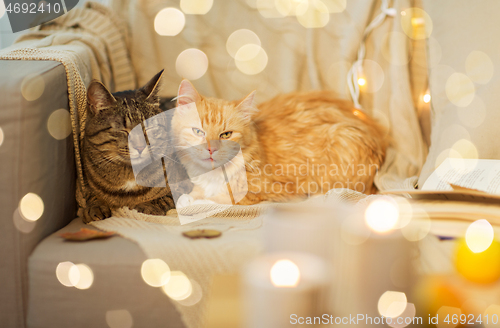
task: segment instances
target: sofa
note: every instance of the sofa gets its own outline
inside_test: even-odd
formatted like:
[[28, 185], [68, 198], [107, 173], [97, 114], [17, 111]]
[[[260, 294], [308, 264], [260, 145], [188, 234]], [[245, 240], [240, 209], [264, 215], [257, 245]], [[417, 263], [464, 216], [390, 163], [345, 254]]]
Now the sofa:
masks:
[[[77, 170], [74, 153], [74, 136], [71, 132], [66, 68], [61, 62], [46, 60], [5, 60], [0, 60], [0, 216], [1, 223], [0, 245], [3, 252], [0, 261], [0, 326], [9, 328], [66, 327], [186, 327], [169, 297], [145, 284], [141, 276], [141, 265], [148, 258], [137, 244], [120, 236], [81, 243], [64, 241], [60, 233], [77, 231], [86, 226], [77, 216], [78, 206], [75, 197]], [[179, 6], [177, 1], [112, 1], [113, 11], [127, 22], [130, 31], [129, 56], [135, 71], [135, 85], [141, 85], [162, 68], [167, 68], [161, 96], [173, 96], [181, 79], [175, 66], [177, 55], [187, 48], [199, 48], [207, 54], [211, 65], [206, 74], [195, 82], [201, 93], [231, 99], [237, 99], [250, 88], [261, 89], [260, 102], [278, 93], [317, 88], [330, 88], [342, 98], [349, 99], [350, 95], [345, 82], [350, 63], [355, 60], [364, 29], [379, 12], [380, 1], [364, 0], [348, 1], [345, 11], [331, 14], [331, 22], [322, 30], [303, 29], [293, 17], [275, 18], [262, 16], [251, 1], [217, 2], [206, 16], [188, 15], [185, 31], [178, 36], [170, 38], [156, 34], [153, 27], [154, 14], [165, 6]], [[361, 94], [360, 103], [377, 119], [388, 127], [396, 140], [377, 182], [380, 189], [388, 189], [399, 181], [418, 176], [424, 165], [428, 150], [429, 124], [444, 125], [453, 105], [446, 101], [444, 66], [458, 68], [465, 59], [454, 54], [454, 42], [465, 41], [490, 54], [493, 34], [477, 39], [478, 29], [468, 34], [459, 23], [463, 21], [473, 27], [481, 21], [491, 25], [494, 18], [489, 14], [486, 20], [481, 15], [492, 6], [499, 7], [494, 1], [483, 1], [473, 8], [464, 1], [459, 6], [453, 1], [428, 1], [422, 2], [433, 21], [433, 38], [409, 39], [396, 47], [387, 41], [387, 32], [402, 33], [400, 17], [390, 17], [366, 39], [366, 59], [383, 64], [366, 73], [368, 79], [380, 69], [386, 74], [380, 90]], [[224, 42], [235, 28], [252, 28], [259, 34], [269, 57], [268, 70], [264, 75], [241, 76], [225, 53]], [[85, 264], [92, 268], [94, 277], [92, 288], [80, 289], [65, 286], [59, 282], [55, 271], [59, 264], [66, 261]], [[110, 72], [110, 63], [96, 65], [95, 60], [87, 59], [79, 68], [84, 84], [88, 85], [93, 77], [98, 77], [112, 87], [117, 84]], [[19, 213], [20, 201], [29, 193], [37, 194], [43, 201], [41, 216], [37, 221], [24, 220]], [[426, 162], [424, 169], [426, 176], [434, 169], [438, 155], [456, 142], [453, 136], [441, 142], [439, 133], [432, 131], [431, 142], [432, 163]], [[430, 59], [430, 94], [437, 104], [431, 109], [421, 99], [427, 88], [427, 63]], [[495, 131], [490, 129], [483, 133], [476, 130], [469, 136], [477, 143], [493, 138]], [[404, 9], [420, 5], [420, 1], [393, 1], [398, 14]], [[498, 150], [479, 150], [479, 157], [500, 158]], [[83, 46], [73, 50], [88, 59], [89, 48]], [[412, 59], [395, 64], [391, 59], [407, 55]], [[241, 13], [241, 19], [227, 18], [233, 12]], [[491, 84], [476, 90], [486, 94]], [[458, 30], [449, 34], [449, 25]], [[432, 112], [432, 122], [427, 120]], [[439, 56], [438, 64], [432, 63]]]

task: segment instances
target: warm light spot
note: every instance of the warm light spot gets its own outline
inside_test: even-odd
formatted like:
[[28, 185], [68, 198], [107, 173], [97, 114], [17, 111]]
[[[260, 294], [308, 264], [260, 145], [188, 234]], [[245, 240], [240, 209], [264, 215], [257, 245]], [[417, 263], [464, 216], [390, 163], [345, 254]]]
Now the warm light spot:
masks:
[[19, 231], [26, 234], [31, 232], [35, 228], [37, 221], [29, 221], [25, 219], [20, 215], [19, 210], [20, 209], [16, 209], [14, 212], [13, 217], [13, 222], [15, 226], [18, 230]]
[[53, 112], [49, 117], [47, 123], [47, 127], [48, 131], [52, 137], [58, 140], [62, 140], [66, 138], [70, 135], [72, 130], [71, 123], [70, 114], [68, 110], [64, 109], [58, 109]]
[[293, 6], [293, 5], [295, 2], [291, 0], [275, 0], [274, 3], [274, 5], [276, 9], [282, 16], [286, 16], [290, 14], [294, 15]]
[[278, 18], [286, 16], [279, 12], [275, 4], [275, 0], [257, 0], [255, 4], [259, 12], [263, 17], [268, 18]]
[[275, 287], [296, 287], [300, 280], [300, 272], [298, 266], [290, 260], [283, 259], [285, 260], [278, 260], [272, 267], [270, 273], [271, 281]]
[[321, 0], [326, 6], [328, 9], [329, 13], [339, 13], [343, 12], [346, 8], [347, 2], [347, 0]]
[[204, 52], [198, 49], [193, 48], [187, 49], [180, 53], [176, 61], [176, 69], [177, 73], [180, 77], [185, 78], [191, 80], [195, 80], [201, 78], [206, 72], [208, 68], [208, 58]]
[[486, 53], [479, 51], [472, 51], [468, 56], [466, 60], [465, 65], [466, 72], [469, 78], [473, 81], [477, 83], [484, 84], [488, 83], [494, 75], [494, 66], [492, 61], [490, 57]]
[[194, 14], [203, 15], [207, 13], [212, 8], [213, 4], [213, 0], [181, 0], [180, 3], [181, 10], [186, 14]]
[[431, 99], [431, 95], [429, 93], [425, 93], [427, 94], [424, 94], [423, 99], [424, 103], [430, 103]]
[[383, 84], [385, 79], [385, 75], [383, 70], [381, 66], [376, 61], [365, 59], [362, 63], [363, 70], [364, 74], [363, 78], [365, 79], [365, 84], [362, 92], [374, 93], [380, 90]]
[[416, 308], [414, 304], [412, 303], [407, 303], [406, 309], [403, 312], [403, 313], [396, 318], [388, 318], [386, 319], [388, 326], [395, 328], [403, 328], [413, 323], [413, 320], [409, 320], [414, 318], [416, 314]]
[[21, 84], [21, 92], [24, 98], [28, 101], [32, 101], [36, 100], [41, 97], [45, 89], [45, 83], [44, 79], [41, 75], [35, 74], [31, 74], [26, 76], [23, 80]]
[[192, 294], [193, 288], [191, 282], [188, 278], [183, 272], [177, 271], [172, 271], [168, 283], [163, 286], [162, 289], [166, 295], [173, 299], [177, 301], [181, 301], [186, 299]]
[[190, 279], [190, 281], [192, 288], [191, 294], [186, 298], [182, 300], [177, 300], [178, 303], [184, 306], [192, 306], [196, 304], [202, 299], [203, 293], [200, 285], [194, 280]]
[[486, 320], [483, 320], [484, 327], [487, 328], [498, 328], [498, 324], [500, 323], [500, 305], [496, 304], [492, 304], [484, 311], [484, 316], [488, 315], [489, 319], [487, 323]]
[[401, 23], [403, 31], [407, 36], [413, 39], [418, 40], [424, 39], [428, 38], [431, 34], [433, 29], [433, 23], [431, 17], [423, 10], [419, 8], [409, 8], [402, 11]]
[[373, 231], [377, 232], [382, 233], [390, 231], [395, 228], [398, 222], [399, 212], [398, 207], [395, 201], [388, 197], [380, 197], [369, 204], [365, 211], [365, 222]]
[[42, 215], [44, 211], [44, 204], [42, 199], [37, 194], [33, 193], [27, 193], [21, 200], [19, 206], [20, 213], [25, 220], [31, 221], [35, 221], [39, 219]]
[[428, 215], [424, 210], [417, 208], [413, 210], [413, 217], [411, 221], [404, 227], [403, 227], [401, 231], [404, 237], [408, 240], [413, 242], [421, 240], [427, 236], [430, 231], [431, 227], [431, 221]]
[[255, 44], [248, 44], [241, 47], [237, 52], [235, 56], [235, 64], [238, 69], [243, 73], [249, 75], [254, 75], [259, 73], [263, 71], [267, 65], [268, 61], [268, 57], [266, 53], [263, 48]]
[[[56, 270], [56, 276], [60, 283], [65, 286], [68, 287], [74, 287], [77, 282], [78, 282], [79, 278], [79, 274], [78, 269], [74, 263], [67, 261], [66, 262], [62, 262], [57, 265]], [[73, 274], [70, 280], [70, 271], [73, 269]], [[76, 269], [77, 273], [76, 277], [75, 269], [72, 268], [77, 268]]]
[[328, 8], [322, 1], [318, 0], [311, 0], [307, 2], [302, 2], [298, 5], [296, 10], [297, 18], [300, 24], [306, 28], [320, 28], [325, 26], [329, 23], [330, 15]]
[[160, 287], [168, 283], [171, 276], [170, 268], [163, 260], [159, 259], [149, 259], [144, 261], [141, 267], [141, 274], [144, 281], [149, 285], [155, 287]]
[[446, 94], [449, 100], [455, 105], [459, 107], [465, 107], [469, 105], [473, 100], [475, 95], [475, 88], [474, 84], [470, 78], [466, 75], [462, 73], [454, 73], [447, 79], [445, 87]]
[[[451, 148], [451, 149], [455, 151], [454, 154], [459, 154], [458, 158], [474, 159], [478, 159], [478, 151], [474, 144], [470, 141], [466, 139], [461, 139], [456, 142], [455, 142]], [[453, 157], [451, 151], [450, 153], [450, 157]]]
[[489, 248], [493, 241], [494, 237], [494, 232], [493, 228], [489, 222], [485, 219], [481, 219], [476, 221], [469, 225], [467, 229], [465, 238], [467, 245], [472, 252], [476, 253], [480, 253], [484, 251]]
[[405, 310], [407, 306], [407, 298], [404, 292], [387, 291], [379, 297], [378, 306], [378, 310], [381, 315], [385, 317], [395, 318], [401, 315]]
[[[457, 326], [460, 322], [460, 320], [456, 320], [454, 324], [453, 317], [460, 318], [461, 312], [460, 308], [447, 306], [443, 306], [441, 307], [440, 307], [436, 314], [437, 314], [438, 319], [437, 328], [453, 328]], [[445, 319], [448, 318], [448, 320]]]
[[[236, 54], [240, 48], [248, 44], [252, 44], [256, 45], [260, 47], [261, 46], [261, 42], [257, 34], [250, 30], [246, 29], [240, 29], [233, 32], [228, 38], [226, 44], [226, 49], [231, 57], [235, 58]], [[255, 57], [260, 49], [258, 47], [257, 51], [252, 58]]]
[[106, 312], [106, 322], [110, 328], [132, 328], [133, 326], [133, 320], [132, 316], [128, 310], [124, 309], [119, 309], [121, 310], [110, 310]]
[[4, 139], [4, 133], [2, 128], [0, 126], [0, 147], [3, 143]]
[[185, 17], [183, 13], [179, 10], [174, 8], [164, 8], [155, 16], [154, 23], [154, 28], [156, 32], [160, 35], [165, 36], [174, 36], [180, 33], [183, 29], [185, 25]]
[[358, 82], [357, 80], [358, 85], [362, 86], [366, 85], [366, 79], [364, 78], [358, 78]]
[[73, 286], [79, 289], [86, 289], [90, 288], [93, 282], [93, 278], [94, 278], [92, 270], [85, 264], [78, 264], [70, 267], [68, 274], [69, 280]]

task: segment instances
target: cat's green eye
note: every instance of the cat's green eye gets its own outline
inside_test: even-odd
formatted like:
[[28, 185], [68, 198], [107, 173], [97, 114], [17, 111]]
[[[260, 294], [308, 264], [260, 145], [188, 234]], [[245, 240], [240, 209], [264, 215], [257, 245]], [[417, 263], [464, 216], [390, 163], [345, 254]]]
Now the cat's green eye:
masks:
[[200, 136], [201, 137], [205, 136], [205, 133], [201, 130], [197, 128], [192, 128], [193, 132], [196, 136]]
[[232, 135], [233, 132], [231, 131], [226, 131], [228, 132], [221, 133], [220, 136], [221, 139], [229, 139]]

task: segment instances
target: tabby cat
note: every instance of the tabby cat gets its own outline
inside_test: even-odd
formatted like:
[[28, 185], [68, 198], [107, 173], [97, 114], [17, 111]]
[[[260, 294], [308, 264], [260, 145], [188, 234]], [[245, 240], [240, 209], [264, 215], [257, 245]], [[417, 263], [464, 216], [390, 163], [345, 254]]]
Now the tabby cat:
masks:
[[[186, 115], [179, 109], [173, 116], [172, 127], [177, 146], [182, 152], [181, 161], [190, 176], [196, 177], [193, 181], [195, 185], [192, 193], [181, 196], [176, 205], [186, 206], [201, 200], [218, 203], [229, 203], [227, 183], [208, 174], [200, 174], [210, 165], [216, 167], [224, 164], [227, 180], [233, 179], [232, 189], [247, 183], [248, 191], [239, 204], [253, 204], [265, 201], [280, 202], [297, 200], [324, 193], [333, 188], [347, 188], [366, 193], [375, 191], [373, 182], [375, 174], [385, 158], [387, 143], [386, 132], [371, 118], [353, 107], [351, 103], [335, 98], [330, 91], [318, 91], [280, 95], [258, 106], [254, 105], [255, 91], [240, 101], [229, 101], [201, 96], [189, 81], [183, 80], [180, 85], [177, 100], [177, 107], [195, 103], [198, 116]], [[238, 171], [235, 167], [242, 164], [227, 157], [223, 140], [237, 142], [243, 154], [246, 177], [242, 178], [233, 176]]]
[[[159, 105], [159, 99], [157, 94], [163, 70], [155, 76], [143, 87], [137, 90], [120, 92], [111, 94], [101, 82], [93, 81], [87, 91], [88, 107], [85, 129], [85, 136], [82, 143], [82, 157], [88, 193], [83, 220], [87, 223], [91, 221], [101, 220], [111, 216], [111, 210], [125, 206], [147, 214], [160, 215], [165, 215], [174, 205], [169, 187], [147, 187], [137, 184], [132, 167], [132, 162], [139, 163], [146, 161], [150, 158], [149, 150], [146, 144], [138, 138], [129, 137], [131, 130], [148, 119], [162, 112]], [[168, 141], [167, 129], [156, 128], [155, 134], [162, 143], [155, 143], [155, 147], [166, 148]], [[163, 170], [153, 170], [148, 179], [165, 185], [166, 180]]]

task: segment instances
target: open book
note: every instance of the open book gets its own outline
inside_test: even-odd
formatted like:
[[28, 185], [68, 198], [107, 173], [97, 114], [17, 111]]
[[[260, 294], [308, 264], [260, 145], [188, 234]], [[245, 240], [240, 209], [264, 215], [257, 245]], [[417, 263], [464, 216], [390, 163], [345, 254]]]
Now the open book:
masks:
[[493, 225], [500, 226], [500, 160], [470, 159], [459, 159], [447, 158], [429, 177], [420, 190], [395, 190], [382, 193], [387, 194], [404, 194], [409, 197], [429, 215], [432, 219], [457, 220], [474, 221], [480, 219], [486, 219]]

